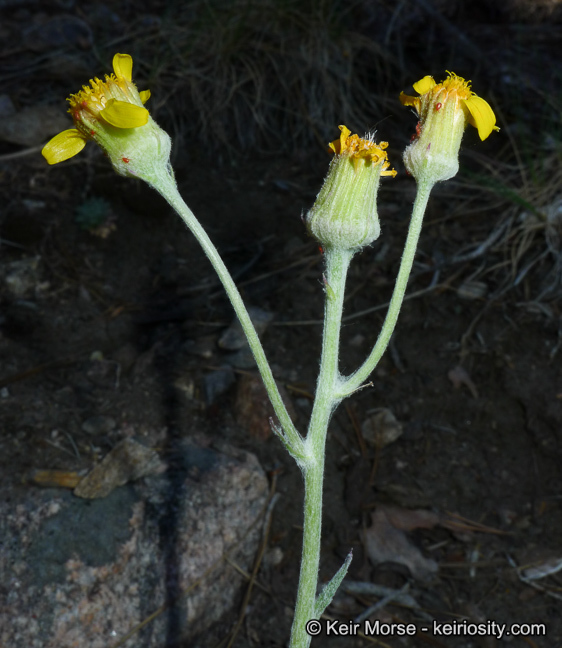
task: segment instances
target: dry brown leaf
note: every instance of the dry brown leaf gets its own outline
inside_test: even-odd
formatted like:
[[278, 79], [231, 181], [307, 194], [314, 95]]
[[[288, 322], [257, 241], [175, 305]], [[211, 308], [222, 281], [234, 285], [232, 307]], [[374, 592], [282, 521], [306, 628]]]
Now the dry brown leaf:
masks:
[[132, 439], [124, 439], [111, 450], [98, 465], [93, 468], [79, 483], [73, 492], [79, 497], [90, 499], [105, 497], [111, 493], [117, 487], [149, 475], [157, 474], [165, 470], [165, 465], [154, 450], [146, 447]]
[[387, 517], [394, 527], [403, 531], [411, 531], [418, 528], [430, 529], [440, 524], [441, 520], [441, 516], [435, 512], [425, 509], [410, 509], [386, 506], [388, 507], [382, 507]]
[[407, 567], [414, 578], [420, 581], [428, 581], [438, 570], [438, 565], [434, 560], [424, 557], [420, 550], [410, 542], [404, 531], [393, 525], [391, 512], [390, 516], [383, 507], [379, 507], [372, 515], [372, 526], [364, 531], [364, 543], [367, 554], [374, 565], [386, 562], [393, 562], [401, 564]]

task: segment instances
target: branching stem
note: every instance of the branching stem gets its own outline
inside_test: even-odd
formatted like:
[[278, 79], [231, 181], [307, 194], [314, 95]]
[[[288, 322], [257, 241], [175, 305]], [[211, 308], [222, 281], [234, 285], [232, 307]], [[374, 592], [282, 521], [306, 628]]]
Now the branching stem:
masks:
[[342, 381], [338, 396], [342, 399], [361, 388], [364, 383], [377, 365], [388, 345], [395, 328], [404, 298], [418, 243], [426, 207], [433, 184], [425, 183], [419, 183], [406, 242], [393, 293], [384, 323], [376, 343], [372, 351], [361, 367], [354, 373]]
[[[406, 243], [395, 287], [381, 332], [368, 358], [356, 372], [347, 378], [341, 376], [339, 370], [339, 349], [344, 297], [347, 273], [354, 251], [330, 247], [325, 249], [326, 268], [324, 276], [325, 312], [321, 359], [315, 399], [306, 439], [302, 438], [292, 422], [281, 397], [259, 339], [237, 288], [217, 250], [198, 221], [182, 199], [172, 175], [162, 176], [151, 183], [177, 212], [198, 241], [218, 274], [246, 335], [274, 409], [282, 427], [271, 426], [298, 464], [303, 474], [305, 491], [304, 502], [303, 548], [295, 614], [291, 633], [290, 648], [308, 648], [311, 638], [306, 631], [306, 623], [316, 617], [318, 608], [316, 595], [320, 558], [323, 487], [326, 441], [328, 426], [332, 413], [343, 399], [360, 389], [384, 353], [394, 330], [403, 301], [417, 246], [424, 214], [432, 185], [427, 183], [419, 183]], [[336, 577], [340, 583], [347, 568], [345, 564]], [[329, 603], [322, 599], [322, 608]]]
[[314, 405], [305, 444], [307, 459], [301, 467], [304, 476], [305, 494], [303, 536], [303, 548], [296, 606], [290, 644], [290, 648], [304, 648], [308, 646], [311, 638], [306, 632], [306, 622], [315, 618], [316, 599], [320, 554], [323, 484], [325, 447], [328, 425], [332, 413], [342, 399], [335, 396], [341, 380], [338, 367], [340, 332], [346, 277], [353, 252], [349, 250], [338, 250], [327, 248], [325, 252], [326, 265], [325, 278], [325, 313], [321, 360]]
[[306, 454], [304, 441], [296, 429], [289, 415], [281, 397], [259, 338], [239, 292], [230, 274], [216, 248], [197, 219], [181, 197], [174, 179], [170, 174], [154, 180], [151, 184], [167, 201], [179, 215], [197, 240], [216, 271], [240, 322], [244, 331], [275, 412], [282, 426], [282, 432], [278, 434], [288, 451], [300, 465]]

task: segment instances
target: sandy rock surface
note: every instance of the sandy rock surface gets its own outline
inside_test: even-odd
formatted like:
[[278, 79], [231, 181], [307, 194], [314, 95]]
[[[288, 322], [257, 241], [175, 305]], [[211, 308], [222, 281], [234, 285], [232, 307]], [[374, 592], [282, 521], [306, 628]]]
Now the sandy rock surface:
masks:
[[[127, 647], [160, 647], [172, 638], [187, 637], [203, 631], [239, 600], [242, 578], [221, 558], [226, 551], [239, 566], [250, 570], [261, 532], [260, 516], [267, 498], [267, 480], [255, 456], [231, 449], [221, 452], [184, 443], [165, 473], [119, 488], [103, 499], [83, 500], [62, 489], [39, 489], [28, 486], [13, 487], [0, 495], [0, 584], [0, 645], [15, 648], [109, 648], [153, 612], [166, 607], [153, 621], [123, 644]], [[201, 579], [201, 583], [188, 593], [184, 593]]]

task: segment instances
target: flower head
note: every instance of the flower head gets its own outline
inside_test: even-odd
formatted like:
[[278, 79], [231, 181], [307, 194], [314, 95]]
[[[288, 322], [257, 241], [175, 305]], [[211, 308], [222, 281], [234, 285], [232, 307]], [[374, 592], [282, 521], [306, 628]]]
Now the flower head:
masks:
[[396, 171], [390, 170], [386, 149], [388, 145], [385, 141], [375, 145], [372, 137], [361, 138], [344, 126], [340, 126], [340, 137], [328, 145], [336, 155], [332, 161], [323, 186], [306, 218], [308, 230], [324, 247], [336, 247], [348, 249], [359, 249], [373, 242], [381, 234], [377, 211], [376, 199], [381, 175], [386, 176], [396, 176]]
[[414, 97], [401, 93], [400, 100], [403, 105], [414, 107], [420, 119], [410, 145], [404, 153], [404, 161], [409, 172], [419, 180], [422, 175], [429, 180], [435, 182], [453, 177], [458, 172], [458, 152], [465, 127], [468, 123], [477, 128], [481, 140], [486, 139], [493, 130], [499, 130], [493, 110], [486, 101], [472, 92], [470, 82], [448, 71], [448, 77], [438, 85], [431, 76], [426, 76], [412, 86], [420, 96]]
[[341, 132], [339, 139], [335, 140], [328, 145], [333, 153], [344, 156], [350, 160], [356, 172], [364, 164], [370, 163], [376, 165], [381, 161], [380, 175], [393, 177], [398, 173], [394, 170], [388, 170], [389, 164], [386, 149], [388, 146], [388, 142], [380, 142], [377, 146], [371, 137], [361, 138], [356, 134], [352, 135], [350, 130], [344, 125], [339, 126]]
[[171, 144], [168, 136], [154, 122], [144, 104], [150, 97], [150, 90], [139, 92], [132, 80], [133, 61], [130, 55], [117, 53], [113, 59], [113, 74], [105, 76], [105, 81], [95, 78], [90, 80], [90, 85], [67, 98], [70, 105], [69, 111], [72, 116], [75, 128], [63, 131], [50, 140], [41, 152], [50, 165], [59, 163], [79, 153], [90, 139], [98, 143], [110, 159], [116, 171], [122, 175], [144, 178], [152, 165], [155, 157], [168, 160]]

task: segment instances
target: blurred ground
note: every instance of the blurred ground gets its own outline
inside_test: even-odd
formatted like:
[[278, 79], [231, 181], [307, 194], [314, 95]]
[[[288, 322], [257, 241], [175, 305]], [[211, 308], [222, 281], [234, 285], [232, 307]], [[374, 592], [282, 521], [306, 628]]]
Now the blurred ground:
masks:
[[[371, 615], [385, 621], [462, 620], [546, 624], [548, 636], [510, 637], [511, 646], [562, 646], [560, 611], [561, 517], [562, 327], [560, 304], [562, 268], [562, 174], [560, 170], [560, 7], [554, 2], [353, 2], [175, 3], [155, 0], [143, 3], [8, 2], [1, 5], [0, 179], [3, 197], [0, 218], [0, 463], [3, 484], [20, 484], [33, 469], [86, 470], [126, 435], [155, 446], [165, 435], [229, 442], [254, 452], [276, 481], [279, 494], [267, 554], [235, 646], [284, 646], [288, 638], [300, 554], [301, 476], [277, 441], [264, 433], [263, 416], [247, 419], [248, 371], [216, 344], [233, 317], [205, 259], [177, 217], [145, 187], [115, 176], [93, 144], [67, 163], [49, 169], [39, 151], [50, 136], [67, 127], [64, 98], [93, 76], [109, 72], [113, 52], [132, 53], [138, 87], [152, 89], [151, 112], [174, 137], [174, 165], [183, 196], [207, 229], [240, 284], [246, 303], [275, 314], [263, 338], [266, 352], [295, 409], [299, 430], [305, 431], [318, 360], [322, 312], [322, 256], [306, 235], [299, 216], [312, 204], [330, 160], [320, 144], [336, 137], [340, 122], [388, 141], [390, 161], [400, 172], [397, 179], [384, 179], [379, 201], [383, 236], [351, 266], [341, 364], [349, 372], [359, 365], [376, 339], [391, 292], [416, 188], [399, 159], [416, 121], [397, 101], [398, 93], [429, 72], [440, 80], [448, 69], [473, 80], [474, 90], [493, 104], [502, 130], [481, 144], [472, 128], [466, 133], [458, 178], [436, 189], [430, 204], [409, 292], [391, 348], [373, 375], [373, 388], [360, 391], [334, 414], [328, 448], [321, 579], [329, 579], [353, 546], [350, 579], [399, 589], [409, 583], [409, 605], [389, 603]], [[495, 646], [492, 637], [430, 637], [421, 634], [413, 639], [379, 637], [382, 646]], [[347, 623], [379, 599], [371, 593], [342, 592], [329, 612]], [[393, 444], [373, 443], [368, 431], [377, 408], [388, 408], [404, 432]], [[238, 618], [239, 600], [230, 618], [191, 645], [218, 646]], [[84, 433], [83, 422], [102, 414], [116, 423]], [[366, 639], [339, 638], [312, 645], [367, 646]], [[417, 519], [421, 508], [432, 518]]]

